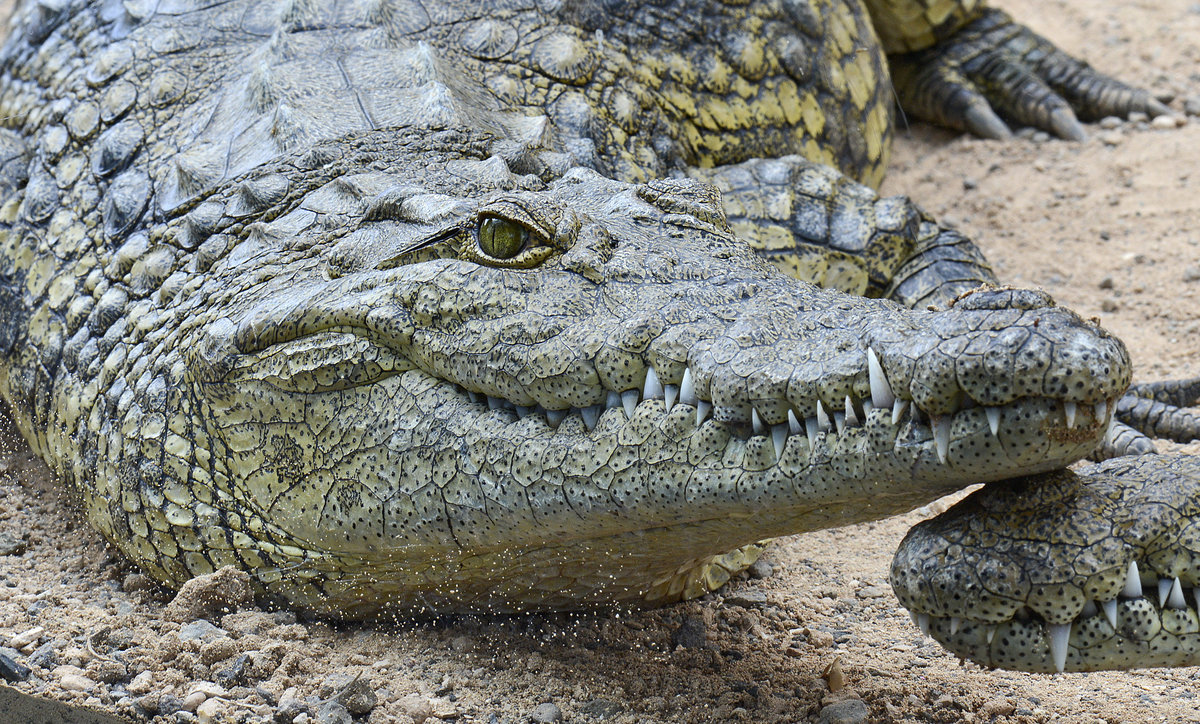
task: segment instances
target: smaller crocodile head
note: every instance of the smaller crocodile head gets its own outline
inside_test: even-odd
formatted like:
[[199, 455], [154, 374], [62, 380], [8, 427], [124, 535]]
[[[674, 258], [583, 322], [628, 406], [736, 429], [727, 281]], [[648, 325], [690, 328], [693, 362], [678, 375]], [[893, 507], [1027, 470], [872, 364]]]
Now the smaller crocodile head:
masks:
[[[548, 185], [523, 177], [498, 188], [471, 179], [503, 177], [503, 161], [447, 161], [445, 171], [420, 186], [383, 173], [333, 181], [251, 235], [212, 268], [208, 312], [184, 343], [198, 431], [212, 451], [213, 476], [279, 528], [275, 538], [303, 541], [309, 557], [347, 556], [374, 593], [347, 593], [360, 600], [382, 595], [400, 554], [429, 562], [471, 557], [476, 566], [507, 570], [513, 588], [483, 599], [492, 611], [514, 597], [533, 607], [584, 601], [680, 596], [683, 590], [650, 590], [696, 561], [769, 536], [893, 515], [969, 482], [1055, 468], [1086, 454], [1101, 439], [1113, 400], [1128, 384], [1129, 360], [1121, 343], [1038, 293], [1005, 290], [978, 291], [944, 311], [910, 311], [889, 303], [822, 291], [778, 273], [729, 230], [715, 189], [695, 182], [668, 180], [630, 186], [579, 169]], [[546, 548], [597, 547], [605, 556], [559, 553], [589, 562], [586, 570], [556, 568], [550, 588], [531, 571]], [[422, 590], [430, 608], [459, 607], [482, 577], [465, 574], [459, 589], [430, 574]]]
[[1039, 672], [1084, 671], [1194, 665], [1200, 661], [1200, 508], [1200, 457], [1148, 455], [1134, 458], [1119, 458], [1072, 473], [1065, 471], [990, 484], [941, 515], [913, 528], [899, 547], [890, 574], [897, 595], [922, 630], [956, 654], [987, 666]]

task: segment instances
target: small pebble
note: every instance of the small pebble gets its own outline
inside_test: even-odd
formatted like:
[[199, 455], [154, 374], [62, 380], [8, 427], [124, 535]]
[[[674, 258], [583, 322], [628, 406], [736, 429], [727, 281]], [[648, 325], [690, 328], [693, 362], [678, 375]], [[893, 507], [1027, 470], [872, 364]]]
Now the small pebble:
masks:
[[154, 689], [154, 678], [152, 672], [148, 671], [142, 671], [131, 680], [126, 687], [127, 692], [136, 695], [146, 694]]
[[95, 688], [96, 682], [86, 676], [79, 674], [69, 673], [61, 676], [59, 680], [60, 685], [64, 690], [75, 691], [83, 691], [90, 692]]
[[1099, 134], [1098, 136], [1102, 143], [1109, 146], [1115, 146], [1120, 144], [1124, 140], [1121, 132], [1115, 131], [1106, 131]]
[[319, 724], [353, 724], [353, 718], [345, 706], [336, 701], [326, 701], [319, 706], [316, 713], [315, 721]]
[[1119, 309], [1119, 305], [1113, 299], [1103, 299], [1101, 302], [1101, 309], [1103, 312], [1110, 313], [1115, 312]]
[[1174, 116], [1170, 115], [1162, 115], [1154, 118], [1151, 122], [1151, 127], [1158, 129], [1163, 129], [1168, 130], [1177, 128], [1180, 124], [1178, 119]]
[[419, 723], [423, 722], [431, 716], [433, 711], [432, 703], [425, 697], [416, 693], [411, 693], [399, 699], [397, 703], [400, 711]]
[[41, 636], [45, 633], [45, 628], [40, 626], [29, 629], [10, 638], [7, 645], [14, 649], [21, 649], [39, 640]]
[[619, 702], [603, 699], [597, 699], [586, 703], [579, 707], [579, 711], [589, 717], [602, 720], [616, 717], [625, 711], [625, 707]]
[[293, 721], [300, 715], [307, 712], [309, 708], [308, 704], [302, 700], [297, 695], [297, 687], [291, 687], [284, 691], [279, 700], [276, 710], [276, 721], [289, 722]]
[[165, 716], [172, 716], [183, 709], [183, 702], [177, 697], [172, 694], [163, 694], [159, 697], [158, 704], [158, 713]]
[[768, 601], [766, 593], [763, 591], [755, 589], [749, 589], [735, 592], [726, 595], [722, 600], [728, 605], [739, 606], [745, 608], [757, 608], [766, 605]]
[[1102, 278], [1099, 283], [1098, 288], [1106, 290], [1114, 288], [1114, 278], [1110, 275]]
[[856, 591], [856, 597], [864, 599], [873, 599], [883, 597], [888, 595], [888, 589], [884, 587], [876, 585], [869, 585]]
[[865, 703], [858, 699], [849, 699], [834, 703], [822, 708], [818, 720], [820, 724], [860, 724], [867, 721], [869, 713]]
[[1200, 95], [1194, 95], [1185, 99], [1184, 104], [1185, 113], [1194, 116], [1200, 116]]
[[563, 715], [559, 707], [550, 701], [539, 705], [530, 713], [529, 720], [537, 724], [555, 724], [562, 721]]
[[701, 648], [707, 644], [706, 626], [702, 617], [698, 616], [688, 616], [671, 634], [671, 640], [673, 648]]
[[198, 724], [214, 724], [223, 720], [226, 713], [226, 705], [224, 701], [214, 698], [205, 701], [197, 707], [196, 712]]
[[22, 538], [17, 537], [5, 532], [0, 532], [0, 556], [13, 556], [22, 555], [27, 549], [27, 542]]
[[228, 612], [253, 602], [253, 594], [248, 573], [227, 565], [213, 573], [191, 579], [184, 584], [174, 598], [163, 611], [163, 616], [169, 620], [183, 622], [195, 621], [215, 612]]
[[1149, 121], [1149, 117], [1145, 112], [1135, 111], [1129, 114], [1128, 119], [1130, 123], [1144, 123]]
[[200, 619], [183, 625], [177, 632], [177, 636], [180, 641], [195, 640], [207, 641], [219, 637], [224, 637], [228, 635], [227, 632], [204, 619]]
[[27, 680], [32, 673], [30, 668], [4, 654], [0, 653], [0, 678], [10, 683], [16, 683]]
[[1123, 122], [1121, 118], [1114, 116], [1106, 116], [1099, 123], [1100, 128], [1106, 130], [1111, 130], [1119, 128]]
[[771, 577], [774, 573], [773, 565], [769, 562], [761, 558], [751, 565], [747, 570], [748, 575], [752, 578], [757, 579], [763, 579]]
[[208, 698], [202, 691], [192, 691], [182, 700], [182, 708], [187, 711], [192, 712], [196, 711], [199, 706]]
[[1193, 265], [1186, 268], [1183, 275], [1183, 280], [1189, 282], [1200, 281], [1200, 265]]
[[977, 188], [978, 184], [976, 180], [970, 177], [964, 177], [962, 182], [964, 190], [972, 190]]

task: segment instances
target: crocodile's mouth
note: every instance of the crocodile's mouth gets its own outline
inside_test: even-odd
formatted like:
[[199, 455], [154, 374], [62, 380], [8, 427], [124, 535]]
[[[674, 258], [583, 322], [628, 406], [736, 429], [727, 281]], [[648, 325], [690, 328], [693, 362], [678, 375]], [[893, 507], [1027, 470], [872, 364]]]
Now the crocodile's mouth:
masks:
[[484, 415], [496, 411], [513, 415], [508, 422], [520, 422], [530, 417], [543, 421], [551, 431], [583, 434], [614, 429], [643, 416], [676, 414], [683, 408], [698, 428], [712, 420], [731, 436], [765, 452], [768, 460], [783, 461], [797, 444], [805, 456], [823, 449], [844, 449], [848, 443], [863, 437], [873, 437], [884, 429], [896, 451], [904, 450], [946, 466], [981, 463], [998, 455], [1012, 459], [1034, 458], [1041, 450], [1028, 449], [1048, 444], [1081, 445], [1097, 442], [1110, 424], [1115, 399], [1088, 404], [1043, 397], [1020, 397], [1001, 405], [980, 405], [961, 394], [956, 410], [940, 414], [929, 414], [891, 386], [875, 352], [868, 349], [862, 376], [870, 390], [870, 395], [844, 394], [837, 403], [817, 397], [802, 403], [772, 401], [759, 407], [751, 404], [747, 420], [745, 408], [725, 408], [700, 392], [691, 367], [672, 377], [648, 365], [642, 388], [602, 391], [602, 401], [589, 406], [548, 409], [540, 404], [520, 405], [507, 399], [455, 385]]
[[1079, 611], [1073, 618], [1053, 623], [1027, 605], [1018, 607], [1008, 620], [988, 622], [910, 612], [911, 617], [920, 630], [956, 654], [990, 667], [1011, 668], [1044, 673], [1111, 669], [1115, 663], [1133, 660], [1130, 655], [1136, 652], [1140, 667], [1180, 665], [1200, 654], [1200, 584], [1183, 582], [1179, 577], [1161, 577], [1146, 560], [1129, 562], [1123, 584], [1114, 596], [1111, 591], [1092, 591], [1095, 597], [1080, 603], [1078, 596], [1064, 593], [1063, 607]]

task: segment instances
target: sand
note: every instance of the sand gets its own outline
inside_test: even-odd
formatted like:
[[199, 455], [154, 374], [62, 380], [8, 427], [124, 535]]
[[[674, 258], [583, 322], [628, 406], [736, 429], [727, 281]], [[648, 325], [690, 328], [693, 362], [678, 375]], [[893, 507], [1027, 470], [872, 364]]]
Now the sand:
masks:
[[[28, 640], [16, 659], [37, 664], [19, 690], [140, 720], [187, 705], [164, 721], [338, 721], [348, 706], [360, 721], [526, 722], [529, 718], [622, 722], [798, 722], [855, 710], [869, 722], [1200, 722], [1196, 669], [1045, 676], [993, 671], [962, 663], [919, 635], [886, 584], [891, 552], [909, 527], [952, 501], [876, 523], [797, 536], [774, 544], [757, 578], [743, 577], [706, 599], [656, 611], [404, 622], [391, 626], [338, 626], [255, 609], [208, 619], [215, 629], [165, 620], [162, 612], [172, 594], [153, 587], [88, 529], [48, 473], [0, 415], [0, 531], [24, 542], [24, 552], [0, 557], [0, 645]], [[1132, 353], [1138, 380], [1200, 375], [1200, 117], [1175, 129], [1140, 122], [1089, 128], [1090, 141], [1075, 144], [1025, 135], [1006, 142], [979, 141], [918, 124], [900, 133], [885, 193], [907, 193], [940, 219], [952, 222], [979, 242], [1007, 282], [1038, 287], [1124, 338]], [[1200, 106], [1200, 3], [1175, 0], [1156, 2], [1007, 0], [999, 3], [1068, 50], [1132, 82], [1177, 96], [1171, 106], [1182, 119], [1187, 96]], [[704, 634], [698, 647], [675, 646], [687, 632]], [[1200, 446], [1162, 446], [1200, 453]]]

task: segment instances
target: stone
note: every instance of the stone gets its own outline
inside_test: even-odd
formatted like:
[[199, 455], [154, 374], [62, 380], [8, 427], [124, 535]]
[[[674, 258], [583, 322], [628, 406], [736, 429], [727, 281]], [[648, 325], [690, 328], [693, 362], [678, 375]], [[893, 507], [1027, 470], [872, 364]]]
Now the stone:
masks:
[[1101, 132], [1098, 137], [1103, 144], [1110, 146], [1115, 146], [1120, 144], [1124, 139], [1123, 135], [1119, 132], [1115, 130]]
[[701, 648], [707, 644], [706, 626], [703, 618], [698, 616], [688, 616], [671, 634], [671, 643], [674, 648]]
[[1184, 111], [1189, 115], [1196, 116], [1200, 116], [1200, 95], [1194, 95], [1186, 98], [1184, 102]]
[[538, 705], [529, 715], [529, 720], [535, 724], [555, 724], [563, 720], [563, 716], [562, 712], [558, 706], [551, 702], [547, 702]]
[[152, 672], [148, 671], [143, 671], [138, 674], [127, 684], [126, 689], [130, 694], [139, 695], [150, 693], [154, 688], [154, 678]]
[[10, 683], [16, 683], [27, 680], [32, 672], [30, 668], [24, 665], [12, 658], [4, 654], [0, 653], [0, 678]]
[[96, 682], [88, 677], [81, 674], [68, 673], [63, 675], [59, 679], [59, 684], [64, 690], [90, 692], [96, 687]]
[[319, 724], [353, 724], [353, 718], [345, 706], [336, 701], [326, 701], [319, 706], [316, 712], [315, 721]]
[[184, 584], [175, 597], [166, 607], [163, 614], [166, 619], [181, 622], [194, 621], [216, 612], [226, 613], [253, 602], [253, 595], [248, 574], [231, 566], [226, 566], [213, 573], [192, 579]]
[[197, 707], [196, 712], [198, 724], [214, 724], [224, 720], [227, 712], [227, 706], [225, 702], [220, 699], [213, 698], [205, 701]]
[[11, 556], [22, 555], [27, 549], [27, 542], [22, 538], [17, 537], [5, 532], [0, 532], [0, 556]]
[[820, 712], [818, 720], [819, 724], [860, 724], [868, 720], [869, 712], [864, 702], [858, 699], [847, 699], [824, 707]]
[[618, 702], [604, 699], [596, 699], [582, 705], [579, 709], [580, 713], [601, 720], [616, 717], [625, 711], [625, 707]]
[[12, 636], [6, 644], [14, 649], [21, 649], [38, 641], [45, 632], [44, 627], [37, 626]]
[[770, 562], [760, 558], [751, 565], [747, 570], [748, 575], [752, 578], [757, 579], [763, 579], [771, 577], [774, 573], [774, 567]]
[[227, 632], [204, 619], [199, 619], [181, 626], [176, 636], [182, 641], [192, 640], [205, 641], [210, 641], [215, 638], [228, 636]]
[[433, 714], [433, 704], [425, 697], [416, 693], [412, 693], [402, 697], [397, 701], [397, 705], [400, 711], [412, 719], [417, 724], [422, 724]]
[[723, 600], [728, 605], [739, 606], [745, 608], [758, 608], [767, 604], [768, 600], [765, 592], [757, 589], [750, 589], [731, 593], [725, 596]]

